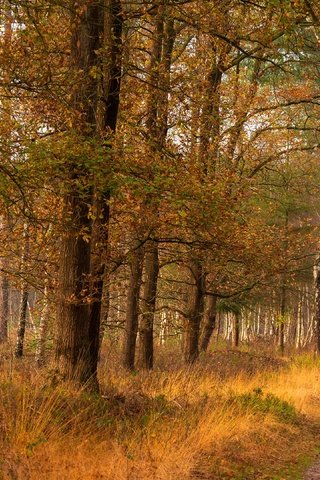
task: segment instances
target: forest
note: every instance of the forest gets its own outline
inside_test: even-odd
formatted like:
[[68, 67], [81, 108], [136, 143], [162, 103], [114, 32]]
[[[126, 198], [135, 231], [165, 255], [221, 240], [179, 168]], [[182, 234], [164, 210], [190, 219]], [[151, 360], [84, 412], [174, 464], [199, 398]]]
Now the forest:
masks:
[[315, 480], [320, 477], [320, 313], [320, 0], [0, 0], [0, 479], [213, 480]]

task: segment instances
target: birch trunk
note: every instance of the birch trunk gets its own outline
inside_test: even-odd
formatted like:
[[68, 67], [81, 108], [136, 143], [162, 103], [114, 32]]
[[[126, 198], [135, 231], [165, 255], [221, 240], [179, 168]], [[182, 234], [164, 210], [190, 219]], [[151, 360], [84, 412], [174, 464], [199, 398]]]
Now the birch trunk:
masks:
[[[8, 341], [8, 331], [9, 309], [9, 297], [10, 287], [8, 275], [3, 271], [2, 273], [0, 290], [1, 292], [1, 305], [0, 328], [0, 343]], [[6, 258], [2, 263], [4, 271], [6, 268], [7, 262]]]
[[314, 317], [315, 339], [315, 350], [318, 355], [320, 354], [320, 256], [319, 256], [316, 261], [314, 269], [315, 291], [315, 302]]
[[[15, 352], [15, 357], [20, 359], [23, 355], [26, 324], [29, 290], [28, 285], [25, 279], [23, 278], [22, 282], [19, 315], [19, 319]], [[23, 277], [25, 276], [26, 264], [28, 259], [29, 251], [29, 228], [27, 224], [24, 224], [23, 239], [23, 251], [22, 253], [20, 270]]]
[[42, 309], [39, 326], [38, 341], [36, 355], [36, 363], [39, 368], [45, 365], [45, 354], [47, 337], [49, 317], [49, 313], [48, 290], [48, 281], [46, 278], [44, 289], [43, 307]]

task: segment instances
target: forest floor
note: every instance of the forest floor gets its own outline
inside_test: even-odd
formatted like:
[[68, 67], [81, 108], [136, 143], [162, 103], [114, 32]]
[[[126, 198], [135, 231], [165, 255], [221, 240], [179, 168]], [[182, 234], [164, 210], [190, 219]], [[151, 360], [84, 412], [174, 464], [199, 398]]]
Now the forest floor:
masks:
[[[119, 367], [119, 357], [106, 347], [102, 358], [100, 371], [101, 395], [96, 395], [65, 385], [52, 386], [47, 370], [39, 372], [34, 368], [31, 354], [22, 361], [13, 361], [6, 352], [2, 352], [0, 380], [0, 479], [35, 480], [113, 479], [122, 480], [232, 480], [301, 480], [309, 466], [316, 463], [320, 448], [320, 361], [306, 354], [284, 359], [274, 356], [246, 351], [223, 350], [203, 356], [194, 368], [186, 368], [176, 362], [177, 352], [160, 353], [157, 369], [150, 373], [142, 372], [127, 373]], [[309, 473], [308, 480], [316, 480]]]

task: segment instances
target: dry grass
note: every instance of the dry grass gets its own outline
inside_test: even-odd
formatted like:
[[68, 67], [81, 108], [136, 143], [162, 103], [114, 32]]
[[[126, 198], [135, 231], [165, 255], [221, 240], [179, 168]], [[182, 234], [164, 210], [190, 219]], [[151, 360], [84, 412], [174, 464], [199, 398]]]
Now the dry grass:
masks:
[[206, 359], [193, 369], [182, 368], [131, 375], [114, 367], [102, 368], [101, 380], [104, 390], [102, 398], [64, 386], [53, 388], [46, 386], [45, 376], [38, 374], [25, 364], [4, 373], [0, 379], [1, 470], [0, 479], [59, 479], [180, 480], [193, 478], [228, 479], [296, 479], [304, 463], [314, 454], [320, 436], [313, 422], [320, 419], [320, 376], [318, 364], [306, 357], [301, 361], [280, 365], [254, 359], [261, 367], [254, 370], [242, 368], [242, 356], [238, 354], [238, 374], [228, 367], [228, 361], [234, 364], [234, 353], [220, 353], [224, 356], [223, 365], [233, 374], [215, 375], [216, 368]]

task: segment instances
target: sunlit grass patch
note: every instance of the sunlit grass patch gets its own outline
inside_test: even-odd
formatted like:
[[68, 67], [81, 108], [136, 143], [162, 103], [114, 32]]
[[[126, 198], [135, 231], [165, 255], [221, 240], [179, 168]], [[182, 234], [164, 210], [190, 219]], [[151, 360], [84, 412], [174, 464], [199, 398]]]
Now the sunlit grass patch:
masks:
[[101, 371], [102, 395], [91, 394], [84, 390], [76, 390], [70, 385], [51, 386], [45, 374], [39, 375], [31, 369], [24, 376], [22, 363], [11, 375], [4, 373], [0, 379], [1, 462], [4, 478], [59, 479], [154, 479], [163, 480], [190, 479], [198, 472], [212, 479], [219, 478], [276, 478], [277, 473], [302, 468], [302, 458], [312, 457], [319, 435], [307, 418], [320, 418], [320, 377], [317, 364], [299, 365], [294, 363], [281, 369], [264, 369], [254, 374], [245, 372], [222, 379], [209, 365], [201, 365], [190, 368], [177, 368], [170, 371], [138, 372], [133, 376], [118, 368]]

